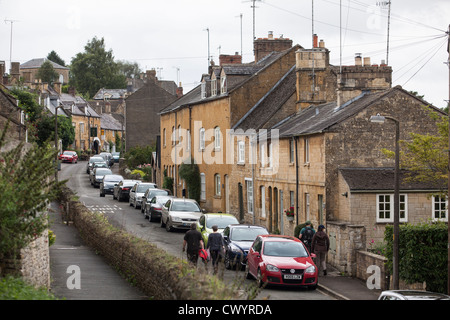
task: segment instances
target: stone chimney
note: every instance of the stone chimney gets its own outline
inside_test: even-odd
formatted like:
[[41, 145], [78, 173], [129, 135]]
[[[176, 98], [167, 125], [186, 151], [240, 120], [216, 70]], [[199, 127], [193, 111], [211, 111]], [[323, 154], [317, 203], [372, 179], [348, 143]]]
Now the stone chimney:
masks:
[[4, 84], [3, 79], [6, 69], [5, 61], [0, 61], [0, 84]]
[[157, 80], [156, 74], [156, 70], [154, 69], [150, 70], [147, 70], [146, 73], [146, 77], [147, 81], [153, 81], [155, 84]]
[[233, 55], [227, 55], [221, 54], [219, 57], [219, 62], [220, 66], [224, 65], [225, 64], [242, 64], [242, 56], [237, 53], [239, 52], [237, 52]]
[[11, 62], [10, 77], [11, 75], [11, 84], [18, 84], [18, 83], [20, 79], [20, 63], [18, 62]]
[[273, 52], [281, 52], [288, 49], [292, 48], [293, 41], [288, 38], [283, 38], [282, 36], [279, 38], [273, 38], [273, 31], [270, 31], [267, 38], [259, 38], [254, 41], [254, 48], [255, 62], [260, 60], [269, 54]]
[[181, 83], [180, 81], [178, 88], [177, 86], [176, 92], [177, 98], [179, 98], [183, 96], [183, 88]]

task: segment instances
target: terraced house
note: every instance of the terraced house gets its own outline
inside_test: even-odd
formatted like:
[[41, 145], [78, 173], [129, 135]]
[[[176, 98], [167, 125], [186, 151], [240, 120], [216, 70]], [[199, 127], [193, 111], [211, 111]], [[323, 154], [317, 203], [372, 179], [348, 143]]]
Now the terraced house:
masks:
[[165, 108], [160, 112], [161, 120], [161, 170], [174, 179], [174, 195], [181, 196], [186, 188], [185, 182], [180, 179], [178, 174], [181, 163], [187, 159], [193, 159], [199, 166], [201, 178], [201, 205], [210, 212], [232, 212], [232, 186], [230, 182], [230, 177], [233, 164], [234, 143], [230, 139], [230, 131], [233, 127], [292, 67], [295, 63], [295, 52], [300, 46], [292, 46], [292, 40], [285, 38], [274, 38], [270, 33], [268, 38], [258, 39], [254, 41], [255, 55], [255, 61], [250, 63], [243, 63], [239, 55], [221, 55], [219, 59], [219, 65], [211, 64], [207, 74], [202, 75], [201, 84]]

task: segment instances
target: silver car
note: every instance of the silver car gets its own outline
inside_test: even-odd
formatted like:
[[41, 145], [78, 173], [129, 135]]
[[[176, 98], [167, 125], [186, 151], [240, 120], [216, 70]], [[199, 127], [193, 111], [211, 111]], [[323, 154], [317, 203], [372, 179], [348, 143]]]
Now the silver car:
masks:
[[104, 176], [113, 174], [111, 170], [107, 168], [96, 168], [93, 174], [93, 178], [91, 182], [94, 187], [100, 186], [100, 182], [101, 183]]
[[167, 231], [173, 231], [173, 229], [190, 229], [191, 223], [197, 223], [202, 213], [201, 208], [195, 200], [182, 198], [174, 198], [167, 201], [162, 208], [161, 213], [161, 227], [165, 227]]
[[378, 300], [450, 300], [450, 296], [440, 293], [436, 293], [427, 291], [415, 290], [386, 290], [381, 293]]
[[136, 210], [137, 209], [140, 208], [142, 203], [142, 198], [147, 190], [151, 188], [154, 189], [158, 187], [155, 183], [137, 182], [130, 191], [129, 198], [129, 202], [130, 206], [134, 206]]

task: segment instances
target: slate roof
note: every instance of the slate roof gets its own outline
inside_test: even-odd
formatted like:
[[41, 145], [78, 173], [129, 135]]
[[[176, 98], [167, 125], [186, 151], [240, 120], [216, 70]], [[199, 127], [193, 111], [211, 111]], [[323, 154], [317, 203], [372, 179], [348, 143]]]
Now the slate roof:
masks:
[[249, 129], [253, 129], [257, 130], [263, 128], [266, 123], [274, 116], [291, 96], [296, 93], [296, 79], [295, 64], [274, 86], [270, 91], [259, 100], [257, 104], [256, 104], [234, 125], [232, 129], [241, 129], [245, 131]]
[[258, 72], [262, 70], [286, 54], [291, 50], [296, 50], [300, 47], [297, 45], [289, 49], [281, 52], [273, 52], [256, 62], [241, 64], [225, 64], [216, 68], [219, 70], [223, 68], [227, 77], [227, 92], [223, 94], [218, 94], [214, 96], [201, 99], [201, 84], [165, 108], [161, 110], [159, 114], [163, 114], [197, 103], [202, 103], [222, 98], [227, 96], [242, 85]]
[[31, 69], [40, 68], [45, 61], [49, 61], [55, 69], [66, 69], [68, 70], [70, 68], [62, 66], [46, 58], [36, 58], [38, 59], [33, 59], [26, 62], [20, 65], [20, 69]]
[[108, 99], [114, 100], [116, 99], [125, 98], [126, 92], [127, 94], [127, 89], [104, 89], [102, 88], [94, 95], [93, 100], [103, 100], [105, 95], [106, 95]]
[[[349, 187], [351, 192], [378, 192], [386, 191], [393, 192], [394, 188], [394, 168], [340, 168], [339, 170]], [[433, 192], [440, 191], [443, 189], [447, 189], [447, 183], [442, 184], [429, 182], [411, 181], [411, 179], [407, 179], [410, 175], [414, 175], [414, 173], [406, 170], [400, 170], [399, 180], [400, 178], [400, 192], [420, 192], [418, 191]]]
[[109, 114], [104, 113], [100, 115], [101, 128], [110, 130], [121, 131], [123, 130], [122, 125], [122, 124], [111, 115]]

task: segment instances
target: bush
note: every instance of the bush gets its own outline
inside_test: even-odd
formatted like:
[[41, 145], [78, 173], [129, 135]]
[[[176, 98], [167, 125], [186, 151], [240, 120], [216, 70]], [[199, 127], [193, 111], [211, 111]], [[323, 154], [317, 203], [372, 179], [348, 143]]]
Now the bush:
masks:
[[[399, 278], [403, 280], [407, 283], [426, 282], [427, 290], [435, 292], [447, 293], [447, 277], [448, 277], [447, 254], [448, 226], [442, 222], [437, 223], [429, 222], [415, 225], [409, 224], [401, 225], [399, 233]], [[393, 225], [386, 226], [385, 234], [387, 265], [391, 273], [392, 271], [393, 237]]]
[[193, 159], [190, 163], [182, 163], [179, 173], [180, 177], [186, 181], [188, 192], [189, 197], [196, 200], [198, 202], [200, 201], [201, 187], [201, 182], [200, 171], [198, 165], [193, 162]]
[[140, 165], [146, 164], [151, 162], [152, 157], [152, 153], [154, 150], [154, 148], [150, 146], [140, 147], [142, 146], [137, 146], [133, 148], [132, 148], [127, 152], [125, 153], [124, 157], [128, 168], [136, 168]]
[[27, 284], [20, 278], [9, 276], [0, 279], [0, 300], [57, 300], [52, 294], [48, 293], [45, 288], [41, 288], [37, 289], [32, 286]]

